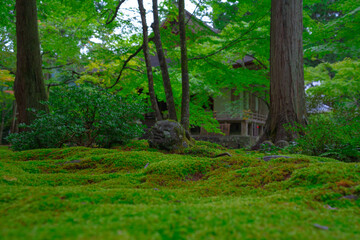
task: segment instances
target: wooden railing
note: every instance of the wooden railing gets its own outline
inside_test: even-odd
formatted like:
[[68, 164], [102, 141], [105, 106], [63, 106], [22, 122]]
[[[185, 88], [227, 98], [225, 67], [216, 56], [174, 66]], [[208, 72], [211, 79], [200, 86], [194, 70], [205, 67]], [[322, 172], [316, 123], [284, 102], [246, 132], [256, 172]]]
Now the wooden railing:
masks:
[[248, 111], [244, 111], [240, 113], [236, 113], [224, 112], [218, 113], [214, 112], [214, 117], [218, 120], [222, 121], [231, 120], [247, 120], [261, 122], [265, 123], [267, 116], [267, 115], [252, 112]]
[[201, 127], [200, 134], [200, 135], [205, 136], [229, 136], [230, 134], [230, 124], [228, 123], [224, 123], [220, 124], [220, 131], [224, 134], [216, 133], [210, 133], [206, 131], [203, 127]]

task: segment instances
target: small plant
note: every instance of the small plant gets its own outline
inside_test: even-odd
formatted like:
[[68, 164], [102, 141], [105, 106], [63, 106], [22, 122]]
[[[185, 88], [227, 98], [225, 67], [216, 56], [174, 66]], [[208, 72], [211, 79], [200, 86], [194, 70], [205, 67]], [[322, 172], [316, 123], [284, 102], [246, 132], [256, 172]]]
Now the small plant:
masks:
[[11, 134], [8, 138], [13, 150], [23, 150], [41, 148], [53, 148], [65, 146], [83, 146], [90, 147], [95, 146], [108, 147], [112, 143], [124, 143], [132, 139], [141, 135], [143, 127], [139, 120], [143, 118], [146, 108], [145, 104], [138, 99], [130, 98], [126, 99], [94, 86], [86, 85], [81, 87], [77, 86], [58, 88], [51, 92], [49, 101], [44, 103], [49, 106], [50, 113], [40, 112], [36, 113], [37, 117], [30, 125], [21, 125], [28, 130], [15, 134]]
[[267, 141], [266, 141], [260, 145], [260, 152], [262, 152], [268, 154], [273, 154], [277, 153], [282, 149], [276, 146], [271, 142]]

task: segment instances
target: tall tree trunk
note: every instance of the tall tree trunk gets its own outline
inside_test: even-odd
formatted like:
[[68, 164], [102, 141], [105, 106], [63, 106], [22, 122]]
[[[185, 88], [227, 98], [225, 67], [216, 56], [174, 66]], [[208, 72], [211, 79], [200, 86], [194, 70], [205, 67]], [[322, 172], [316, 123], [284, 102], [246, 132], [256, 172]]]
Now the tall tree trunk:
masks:
[[146, 20], [146, 16], [145, 9], [143, 5], [143, 0], [138, 0], [138, 3], [141, 17], [143, 34], [143, 50], [146, 66], [148, 81], [148, 85], [151, 104], [151, 106], [154, 112], [155, 112], [155, 116], [157, 121], [162, 120], [162, 116], [159, 109], [154, 89], [153, 76], [152, 68], [150, 58], [148, 41], [148, 29]]
[[4, 101], [3, 103], [1, 116], [0, 131], [0, 145], [2, 145], [2, 141], [4, 128], [5, 123], [6, 109], [6, 102]]
[[179, 24], [180, 36], [181, 58], [182, 83], [182, 94], [181, 117], [181, 123], [185, 129], [185, 130], [189, 130], [189, 119], [190, 115], [189, 110], [190, 95], [189, 90], [189, 81], [188, 64], [187, 51], [186, 40], [185, 17], [185, 5], [184, 0], [179, 0]]
[[284, 125], [296, 123], [301, 124], [305, 124], [305, 103], [304, 82], [303, 59], [303, 45], [302, 41], [303, 27], [303, 19], [302, 15], [303, 7], [303, 0], [272, 0], [271, 11], [271, 28], [270, 69], [271, 80], [270, 81], [270, 111], [264, 135], [260, 140], [257, 145], [259, 145], [261, 141], [269, 139], [275, 142], [279, 140], [292, 140], [297, 137], [293, 132], [285, 130]]
[[168, 69], [161, 41], [159, 23], [158, 9], [158, 5], [157, 0], [153, 0], [153, 10], [154, 22], [152, 26], [154, 33], [154, 41], [156, 48], [157, 54], [159, 59], [160, 67], [162, 75], [164, 88], [166, 97], [166, 101], [169, 113], [169, 118], [173, 120], [177, 121], [177, 118], [175, 105], [172, 90]]
[[17, 130], [17, 106], [16, 101], [17, 100], [13, 101], [13, 111], [12, 122], [10, 131], [11, 133], [15, 133], [19, 132]]
[[16, 0], [16, 25], [17, 47], [17, 71], [14, 85], [15, 95], [19, 115], [18, 119], [19, 123], [24, 123], [29, 124], [34, 120], [35, 114], [27, 110], [28, 108], [39, 110], [47, 110], [47, 107], [39, 102], [47, 99], [42, 73], [39, 37], [38, 33], [37, 16], [36, 0]]

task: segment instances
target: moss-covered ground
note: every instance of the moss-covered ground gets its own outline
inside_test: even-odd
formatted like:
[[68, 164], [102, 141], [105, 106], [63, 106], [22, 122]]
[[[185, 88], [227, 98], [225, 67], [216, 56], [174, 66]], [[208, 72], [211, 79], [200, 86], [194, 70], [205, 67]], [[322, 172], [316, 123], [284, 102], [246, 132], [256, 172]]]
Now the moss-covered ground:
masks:
[[[264, 154], [239, 150], [226, 150], [216, 145], [199, 142], [193, 147], [182, 154], [167, 154], [148, 148], [145, 142], [139, 141], [117, 149], [99, 149], [81, 148], [47, 149], [18, 152], [12, 152], [6, 147], [0, 147], [0, 239], [360, 239], [360, 163], [343, 163], [332, 159], [295, 155], [290, 158], [280, 158], [266, 162], [261, 159]], [[210, 158], [225, 151], [229, 151], [233, 157]]]

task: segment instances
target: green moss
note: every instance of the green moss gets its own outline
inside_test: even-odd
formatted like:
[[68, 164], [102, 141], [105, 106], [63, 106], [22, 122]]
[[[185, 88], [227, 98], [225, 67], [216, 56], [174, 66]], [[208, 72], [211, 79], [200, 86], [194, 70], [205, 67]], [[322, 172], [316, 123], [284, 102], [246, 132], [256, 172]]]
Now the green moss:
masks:
[[183, 153], [189, 155], [201, 157], [214, 157], [219, 154], [227, 150], [223, 147], [219, 145], [213, 143], [202, 141], [194, 141], [194, 143], [192, 144], [187, 148], [183, 150]]
[[124, 145], [122, 145], [118, 147], [113, 147], [116, 148], [121, 149], [125, 151], [158, 151], [157, 149], [153, 149], [149, 147], [149, 144], [147, 140], [133, 140]]
[[[144, 141], [134, 141], [124, 148], [110, 150], [82, 148], [46, 149], [14, 153], [0, 146], [0, 238], [9, 239], [163, 239], [322, 239], [356, 239], [360, 237], [359, 226], [360, 200], [355, 197], [360, 195], [360, 165], [343, 163], [331, 159], [315, 158], [299, 155], [291, 155], [292, 158], [280, 158], [266, 162], [261, 159], [265, 154], [240, 150], [227, 150], [206, 142], [196, 142], [194, 149], [185, 154], [171, 154], [157, 151], [152, 153]], [[212, 158], [215, 154], [229, 151], [233, 157]], [[314, 227], [314, 223], [326, 226], [330, 229], [326, 231]]]
[[145, 172], [148, 174], [157, 174], [174, 176], [183, 178], [189, 175], [194, 174], [201, 173], [203, 174], [211, 170], [211, 166], [214, 165], [216, 160], [212, 160], [199, 158], [179, 157], [180, 158], [170, 161], [168, 160], [162, 161], [149, 165]]
[[52, 149], [40, 149], [18, 152], [17, 152], [12, 156], [13, 160], [20, 161], [41, 160], [52, 159], [50, 160], [63, 159], [72, 157], [74, 158], [78, 158], [89, 155], [95, 155], [107, 153], [116, 152], [116, 150], [102, 149], [91, 148], [81, 147], [70, 147], [72, 148]]
[[320, 163], [314, 164], [306, 168], [298, 169], [300, 170], [295, 171], [291, 180], [291, 184], [296, 185], [314, 185], [331, 183], [335, 183], [339, 181], [344, 179], [346, 180], [350, 180], [354, 182], [360, 182], [360, 167], [357, 163], [346, 164], [338, 162], [340, 163]]

